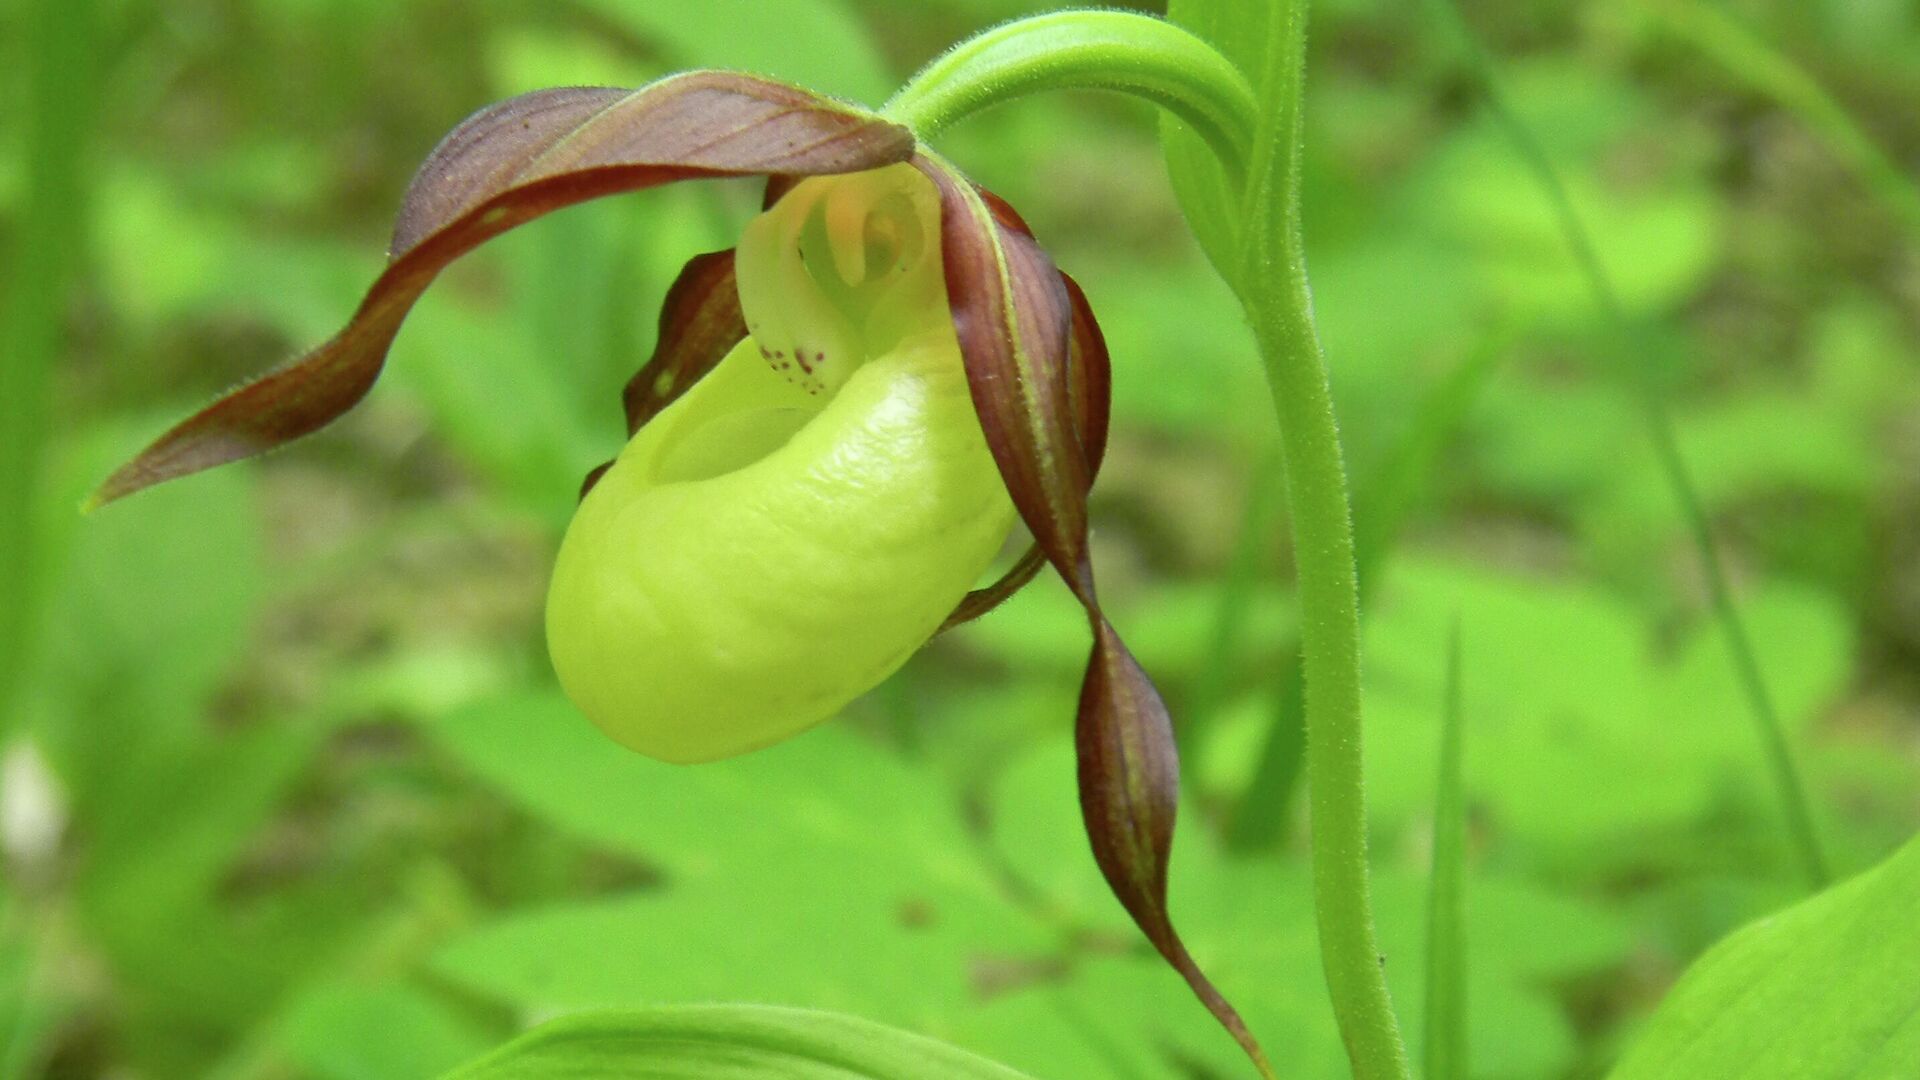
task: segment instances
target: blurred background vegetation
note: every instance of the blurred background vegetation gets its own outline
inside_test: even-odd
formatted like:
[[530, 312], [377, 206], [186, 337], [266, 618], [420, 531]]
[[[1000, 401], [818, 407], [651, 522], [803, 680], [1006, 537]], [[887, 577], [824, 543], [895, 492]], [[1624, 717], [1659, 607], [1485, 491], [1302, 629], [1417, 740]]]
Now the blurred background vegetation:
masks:
[[[6, 317], [0, 483], [0, 1076], [396, 1079], [429, 1075], [561, 1010], [652, 1001], [757, 1000], [834, 1007], [937, 1035], [1047, 1077], [1239, 1076], [1244, 1063], [1108, 899], [1078, 830], [1069, 739], [1085, 626], [1054, 581], [937, 644], [834, 724], [749, 759], [691, 769], [653, 765], [600, 738], [558, 696], [540, 644], [544, 576], [582, 474], [620, 442], [619, 387], [650, 348], [658, 299], [685, 257], [727, 245], [758, 197], [749, 186], [674, 189], [572, 209], [507, 237], [453, 269], [413, 316], [371, 401], [332, 431], [264, 461], [182, 481], [84, 519], [73, 508], [108, 468], [189, 408], [330, 335], [377, 271], [399, 192], [439, 135], [480, 104], [545, 84], [634, 84], [687, 65], [763, 70], [872, 104], [942, 46], [993, 21], [1049, 6], [1012, 0], [569, 0], [563, 3], [346, 0], [27, 0], [0, 13], [0, 246]], [[1920, 10], [1905, 0], [1650, 0], [1466, 3], [1518, 112], [1564, 174], [1634, 323], [1627, 350], [1600, 317], [1543, 197], [1487, 113], [1460, 42], [1426, 4], [1317, 2], [1308, 112], [1308, 248], [1367, 542], [1368, 751], [1384, 958], [1403, 1018], [1418, 1029], [1425, 881], [1448, 626], [1463, 632], [1470, 1042], [1476, 1077], [1577, 1077], [1604, 1069], [1689, 959], [1733, 927], [1802, 894], [1762, 755], [1620, 365], [1643, 364], [1665, 392], [1840, 871], [1864, 869], [1920, 823], [1920, 108]], [[1096, 497], [1097, 551], [1114, 616], [1176, 707], [1188, 774], [1174, 904], [1192, 944], [1292, 1078], [1342, 1074], [1313, 944], [1284, 685], [1293, 619], [1269, 405], [1246, 330], [1173, 209], [1148, 110], [1110, 97], [1062, 95], [983, 115], [941, 145], [1021, 208], [1101, 311], [1117, 363], [1117, 443]]]

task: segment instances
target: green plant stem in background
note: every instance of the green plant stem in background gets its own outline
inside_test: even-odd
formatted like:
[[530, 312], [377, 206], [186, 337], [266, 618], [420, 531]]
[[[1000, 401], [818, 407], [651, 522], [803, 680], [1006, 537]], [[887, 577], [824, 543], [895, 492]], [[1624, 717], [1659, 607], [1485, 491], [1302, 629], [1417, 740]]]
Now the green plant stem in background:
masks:
[[1457, 616], [1448, 634], [1439, 766], [1433, 822], [1432, 863], [1427, 926], [1427, 953], [1424, 1040], [1425, 1080], [1464, 1080], [1468, 1075], [1466, 994], [1466, 948], [1463, 912], [1465, 845], [1465, 817], [1462, 772], [1463, 717], [1460, 626]]
[[1724, 636], [1753, 718], [1783, 811], [1797, 861], [1809, 885], [1816, 890], [1828, 883], [1829, 873], [1809, 801], [1778, 714], [1739, 612], [1707, 517], [1679, 447], [1675, 429], [1659, 384], [1635, 354], [1633, 332], [1620, 299], [1551, 159], [1528, 128], [1507, 105], [1493, 72], [1493, 61], [1451, 0], [1430, 0], [1459, 36], [1492, 114], [1551, 203], [1563, 234], [1620, 353], [1614, 366], [1642, 411], [1660, 468], [1681, 509], [1696, 552], [1715, 615]]
[[[61, 353], [64, 318], [84, 248], [85, 153], [92, 126], [94, 99], [94, 0], [35, 0], [24, 13], [23, 60], [28, 73], [23, 154], [25, 188], [16, 219], [18, 232], [0, 309], [6, 355], [0, 355], [0, 756], [20, 715], [19, 706], [40, 630], [39, 607], [45, 573], [38, 508], [51, 427], [52, 373]], [[65, 941], [58, 918], [23, 899], [0, 934], [24, 933], [26, 961], [18, 985], [23, 991], [6, 1030], [0, 1033], [0, 1077], [33, 1076], [60, 1021], [60, 1005], [46, 993]]]
[[63, 317], [82, 251], [84, 156], [93, 104], [92, 0], [36, 0], [25, 12], [24, 59], [28, 69], [24, 144], [25, 194], [16, 219], [19, 229], [4, 302], [6, 355], [0, 358], [0, 576], [0, 737], [11, 727], [22, 679], [33, 651], [41, 573], [36, 508], [49, 426], [52, 370], [59, 354]]
[[1920, 188], [1911, 171], [1888, 155], [1833, 96], [1813, 76], [1725, 10], [1700, 0], [1659, 0], [1650, 7], [1663, 27], [1796, 116], [1882, 201], [1911, 228], [1920, 232]]

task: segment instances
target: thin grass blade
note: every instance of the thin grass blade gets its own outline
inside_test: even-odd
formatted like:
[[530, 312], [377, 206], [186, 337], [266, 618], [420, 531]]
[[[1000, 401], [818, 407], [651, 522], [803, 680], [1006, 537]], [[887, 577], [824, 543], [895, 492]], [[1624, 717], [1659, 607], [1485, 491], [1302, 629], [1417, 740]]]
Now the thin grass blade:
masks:
[[1739, 610], [1707, 516], [1680, 447], [1661, 384], [1641, 362], [1634, 330], [1588, 231], [1547, 151], [1506, 102], [1490, 56], [1451, 0], [1430, 0], [1457, 35], [1491, 113], [1527, 169], [1552, 204], [1558, 224], [1615, 345], [1613, 371], [1643, 415], [1660, 470], [1681, 511], [1702, 572], [1712, 608], [1734, 662], [1788, 829], [1790, 847], [1809, 886], [1816, 891], [1831, 880], [1827, 860], [1815, 823], [1813, 809]]
[[1701, 0], [1661, 0], [1649, 5], [1663, 27], [1801, 120], [1878, 199], [1902, 218], [1908, 228], [1920, 233], [1920, 184], [1913, 172], [1888, 153], [1811, 73], [1727, 10]]
[[1465, 810], [1462, 773], [1463, 747], [1462, 650], [1460, 626], [1457, 617], [1448, 634], [1438, 776], [1433, 821], [1433, 852], [1427, 916], [1427, 942], [1425, 1044], [1426, 1080], [1464, 1080], [1468, 1075], [1467, 1031], [1466, 943], [1464, 926]]

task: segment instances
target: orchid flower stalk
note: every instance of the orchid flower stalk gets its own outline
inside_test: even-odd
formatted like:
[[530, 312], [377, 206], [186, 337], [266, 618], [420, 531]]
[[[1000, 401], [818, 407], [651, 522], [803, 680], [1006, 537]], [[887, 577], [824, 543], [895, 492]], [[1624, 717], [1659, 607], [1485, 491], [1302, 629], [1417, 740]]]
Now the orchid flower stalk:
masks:
[[[1244, 77], [1200, 38], [1146, 16], [1073, 11], [994, 29], [937, 61], [879, 114], [768, 79], [714, 70], [675, 75], [638, 90], [570, 87], [529, 93], [481, 110], [452, 131], [419, 168], [396, 221], [387, 266], [341, 333], [294, 363], [237, 389], [171, 429], [102, 484], [95, 503], [267, 450], [326, 426], [369, 393], [408, 311], [447, 264], [490, 238], [568, 204], [690, 179], [765, 176], [766, 203], [732, 250], [694, 256], [664, 299], [656, 348], [623, 392], [628, 443], [589, 477], [556, 559], [545, 616], [549, 651], [564, 691], [611, 738], [650, 757], [691, 764], [744, 754], [817, 725], [891, 674], [940, 631], [984, 614], [1051, 565], [1085, 609], [1092, 646], [1076, 722], [1080, 803], [1095, 859], [1118, 901], [1266, 1077], [1275, 1075], [1259, 1043], [1181, 943], [1166, 902], [1179, 773], [1172, 725], [1161, 697], [1101, 607], [1088, 540], [1087, 496], [1105, 454], [1111, 379], [1109, 353], [1084, 290], [1055, 266], [1019, 213], [936, 154], [923, 140], [953, 118], [1020, 93], [1061, 86], [1106, 86], [1155, 99], [1220, 154], [1220, 188], [1246, 184], [1260, 120]], [[998, 580], [977, 589], [1018, 518], [1034, 543]]]

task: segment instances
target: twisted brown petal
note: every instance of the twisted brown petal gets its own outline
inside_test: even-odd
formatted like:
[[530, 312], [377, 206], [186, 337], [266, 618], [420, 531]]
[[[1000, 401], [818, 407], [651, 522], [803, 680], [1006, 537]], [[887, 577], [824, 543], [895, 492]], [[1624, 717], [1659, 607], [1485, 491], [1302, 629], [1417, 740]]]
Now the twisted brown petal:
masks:
[[1112, 395], [1111, 361], [1107, 345], [1084, 290], [1070, 275], [1062, 273], [1061, 278], [1072, 307], [1069, 397], [1073, 404], [1075, 428], [1086, 451], [1090, 476], [1096, 477], [1104, 461], [1109, 436]]
[[1094, 643], [1075, 724], [1081, 807], [1093, 853], [1111, 889], [1145, 935], [1268, 1078], [1272, 1067], [1240, 1017], [1201, 971], [1175, 931], [1167, 907], [1167, 876], [1178, 794], [1178, 760], [1169, 715], [1156, 690], [1102, 612], [1095, 588], [1087, 537], [1087, 489], [1106, 437], [1105, 363], [1093, 360], [1076, 380], [1070, 355], [1106, 355], [1089, 315], [1079, 328], [1076, 309], [1085, 303], [1004, 203], [999, 210], [945, 162], [922, 153], [914, 161], [941, 189], [942, 237], [947, 289], [976, 411], [1013, 501], [1043, 552], [1086, 608]]
[[737, 289], [733, 250], [698, 255], [685, 266], [664, 300], [654, 353], [627, 385], [622, 395], [629, 437], [720, 362], [747, 334]]
[[95, 506], [169, 479], [263, 452], [325, 426], [357, 403], [376, 380], [394, 337], [412, 305], [448, 263], [489, 238], [556, 209], [593, 198], [691, 178], [748, 175], [806, 175], [852, 172], [903, 161], [913, 153], [912, 133], [868, 113], [780, 83], [726, 72], [694, 72], [665, 79], [637, 91], [585, 88], [540, 91], [486, 108], [456, 128], [428, 158], [408, 191], [395, 227], [388, 265], [341, 334], [296, 362], [232, 392], [171, 430], [107, 479], [92, 499]]
[[999, 578], [989, 585], [972, 590], [961, 600], [936, 633], [942, 633], [986, 615], [1016, 594], [1034, 579], [1049, 562], [1046, 555], [1036, 543], [1028, 547], [1018, 560]]
[[[748, 334], [737, 293], [734, 250], [697, 255], [685, 265], [663, 302], [654, 352], [623, 389], [622, 399], [630, 437], [710, 371]], [[613, 462], [609, 461], [589, 471], [579, 494], [583, 499]]]
[[[1089, 487], [1096, 477], [1105, 456], [1111, 405], [1111, 368], [1106, 343], [1084, 292], [1071, 275], [1060, 274], [1073, 307], [1071, 344], [1068, 366], [1068, 395], [1073, 404], [1074, 429], [1089, 457]], [[988, 586], [971, 591], [942, 625], [941, 633], [990, 613], [1032, 581], [1048, 560], [1037, 543], [1028, 549], [1003, 576]], [[1012, 208], [982, 188], [981, 193], [1000, 224], [1026, 229]]]

